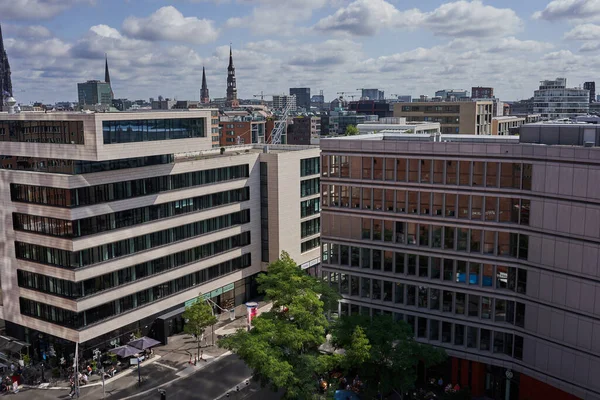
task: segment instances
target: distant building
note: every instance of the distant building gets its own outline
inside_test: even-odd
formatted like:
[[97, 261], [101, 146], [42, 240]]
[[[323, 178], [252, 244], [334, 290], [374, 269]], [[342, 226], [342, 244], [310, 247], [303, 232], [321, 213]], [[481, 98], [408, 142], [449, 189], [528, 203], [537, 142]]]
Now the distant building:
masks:
[[327, 115], [321, 115], [321, 135], [345, 135], [347, 126], [351, 125], [356, 126], [360, 124], [364, 124], [367, 116], [343, 110], [338, 111], [332, 111]]
[[490, 99], [494, 98], [494, 89], [491, 87], [472, 87], [471, 92], [471, 96], [472, 98], [481, 99]]
[[310, 116], [306, 117], [303, 116], [292, 118], [288, 124], [287, 137], [287, 144], [294, 145], [311, 145], [311, 139], [319, 134], [320, 130], [320, 117]]
[[376, 115], [380, 118], [390, 117], [393, 116], [393, 111], [392, 107], [390, 103], [384, 101], [368, 100], [361, 100], [359, 101], [353, 101], [348, 103], [348, 108], [350, 111], [354, 111], [359, 114], [368, 115]]
[[221, 116], [219, 121], [220, 133], [219, 141], [221, 146], [226, 146], [246, 144], [259, 144], [268, 142], [266, 124], [267, 120], [264, 114], [259, 112], [250, 113], [246, 111], [234, 111], [228, 112]]
[[297, 99], [295, 95], [274, 95], [273, 98], [273, 109], [280, 110], [285, 110], [290, 104], [290, 111], [297, 111]]
[[360, 134], [375, 134], [381, 132], [415, 133], [416, 134], [440, 134], [441, 130], [440, 123], [434, 122], [407, 122], [406, 118], [398, 117], [392, 117], [390, 118], [383, 118], [376, 122], [367, 122], [357, 125]]
[[398, 95], [397, 98], [399, 102], [403, 102], [410, 103], [412, 100], [412, 96], [410, 95]]
[[454, 98], [457, 99], [469, 97], [469, 93], [465, 90], [449, 89], [443, 89], [445, 90], [440, 90], [435, 92], [435, 97], [439, 97], [443, 100]]
[[465, 134], [488, 135], [492, 133], [491, 125], [493, 114], [493, 102], [489, 100], [484, 101], [424, 102], [400, 103], [394, 104], [394, 117], [404, 117], [410, 122], [414, 121], [425, 122], [439, 122], [441, 125], [441, 130], [442, 134]]
[[370, 100], [385, 100], [385, 96], [384, 91], [381, 91], [377, 89], [361, 89], [362, 94], [361, 95], [361, 99]]
[[11, 73], [7, 55], [4, 47], [2, 33], [0, 26], [0, 111], [2, 108], [2, 100], [5, 95], [12, 96], [12, 92]]
[[492, 135], [518, 135], [520, 126], [526, 123], [526, 117], [508, 116], [502, 116], [498, 117], [492, 117]]
[[534, 102], [532, 98], [509, 103], [510, 105], [510, 115], [533, 114], [533, 106]]
[[587, 115], [589, 111], [589, 90], [577, 88], [566, 88], [567, 78], [558, 78], [555, 80], [549, 80], [541, 81], [539, 89], [534, 91], [534, 102], [533, 113], [541, 114], [542, 118], [551, 119], [574, 118], [581, 115]]
[[173, 109], [177, 102], [177, 101], [167, 98], [163, 100], [162, 101], [162, 96], [159, 96], [159, 100], [155, 101], [152, 102], [151, 106], [152, 110], [168, 110]]
[[96, 105], [98, 104], [110, 106], [112, 105], [112, 91], [110, 83], [103, 82], [96, 80], [91, 80], [84, 83], [78, 83], [78, 101], [80, 106], [89, 105]]
[[313, 107], [317, 109], [318, 110], [324, 110], [325, 106], [325, 99], [322, 90], [319, 95], [313, 95], [311, 98], [311, 107]]
[[235, 68], [233, 62], [232, 53], [232, 49], [230, 46], [230, 55], [229, 60], [227, 81], [226, 102], [226, 106], [234, 108], [239, 107], [239, 102], [237, 96], [237, 89], [235, 73]]
[[132, 107], [133, 103], [133, 102], [127, 99], [113, 99], [112, 104], [113, 107], [120, 111], [124, 111], [128, 110]]
[[589, 103], [592, 103], [596, 101], [596, 95], [595, 86], [595, 82], [585, 82], [583, 88], [590, 91], [589, 96]]
[[296, 105], [298, 108], [302, 108], [309, 112], [311, 105], [311, 101], [310, 88], [290, 88], [289, 91], [290, 96], [296, 96]]

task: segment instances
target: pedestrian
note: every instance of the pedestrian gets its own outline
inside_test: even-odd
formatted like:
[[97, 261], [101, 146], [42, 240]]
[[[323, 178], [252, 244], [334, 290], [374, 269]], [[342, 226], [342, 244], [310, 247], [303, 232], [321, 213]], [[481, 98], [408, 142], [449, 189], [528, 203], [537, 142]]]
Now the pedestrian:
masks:
[[438, 381], [438, 384], [441, 390], [443, 388], [444, 382], [441, 376]]

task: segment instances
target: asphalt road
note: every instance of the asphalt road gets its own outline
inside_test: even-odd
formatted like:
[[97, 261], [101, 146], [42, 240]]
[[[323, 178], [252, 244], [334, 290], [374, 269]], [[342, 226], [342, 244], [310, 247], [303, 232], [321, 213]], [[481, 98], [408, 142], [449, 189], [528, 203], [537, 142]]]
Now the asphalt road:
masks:
[[[230, 355], [208, 365], [194, 374], [179, 379], [172, 370], [147, 367], [144, 375], [146, 379], [140, 388], [135, 385], [119, 390], [107, 386], [106, 399], [121, 399], [129, 397], [136, 399], [161, 399], [156, 386], [163, 384], [167, 400], [279, 400], [281, 395], [260, 387], [255, 383], [250, 381], [247, 386], [245, 382], [251, 375], [251, 370], [235, 355]], [[69, 400], [68, 390], [45, 390], [29, 389], [12, 396], [17, 399], [32, 400], [60, 399]], [[85, 400], [99, 400], [103, 398], [101, 386], [92, 388], [82, 388], [80, 399]], [[235, 391], [237, 385], [241, 388], [239, 392]], [[228, 391], [230, 396], [226, 397]]]

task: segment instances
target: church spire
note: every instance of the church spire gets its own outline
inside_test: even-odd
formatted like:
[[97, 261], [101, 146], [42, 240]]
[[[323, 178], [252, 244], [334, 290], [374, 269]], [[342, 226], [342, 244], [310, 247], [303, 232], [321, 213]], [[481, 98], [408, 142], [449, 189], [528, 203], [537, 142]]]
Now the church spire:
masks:
[[233, 65], [232, 48], [230, 44], [230, 53], [227, 79], [226, 106], [234, 108], [239, 106], [239, 102], [237, 98], [237, 90], [234, 63]]
[[6, 96], [12, 96], [13, 90], [12, 92], [11, 73], [7, 55], [4, 47], [2, 33], [0, 26], [0, 107], [2, 104], [2, 99]]
[[105, 52], [105, 82], [110, 84], [110, 77], [108, 63], [107, 59], [107, 55]]
[[234, 67], [233, 62], [232, 51], [232, 47], [230, 43], [230, 51], [229, 64], [228, 69], [233, 69]]
[[205, 71], [205, 69], [203, 66], [202, 77], [202, 85], [201, 89], [200, 98], [202, 104], [206, 104], [210, 102], [209, 90], [208, 90]]

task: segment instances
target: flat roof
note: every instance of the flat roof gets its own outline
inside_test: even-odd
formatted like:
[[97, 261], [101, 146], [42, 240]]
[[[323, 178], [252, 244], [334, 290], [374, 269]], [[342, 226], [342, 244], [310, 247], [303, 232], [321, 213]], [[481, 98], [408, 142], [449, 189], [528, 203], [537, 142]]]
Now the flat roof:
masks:
[[187, 153], [179, 153], [175, 154], [175, 162], [183, 162], [197, 160], [210, 159], [224, 157], [240, 156], [248, 154], [252, 154], [269, 153], [273, 154], [286, 153], [296, 151], [312, 150], [319, 149], [319, 146], [315, 145], [283, 145], [261, 144], [248, 145], [224, 146], [225, 151], [221, 155], [221, 149], [219, 148], [202, 151], [199, 151]]

